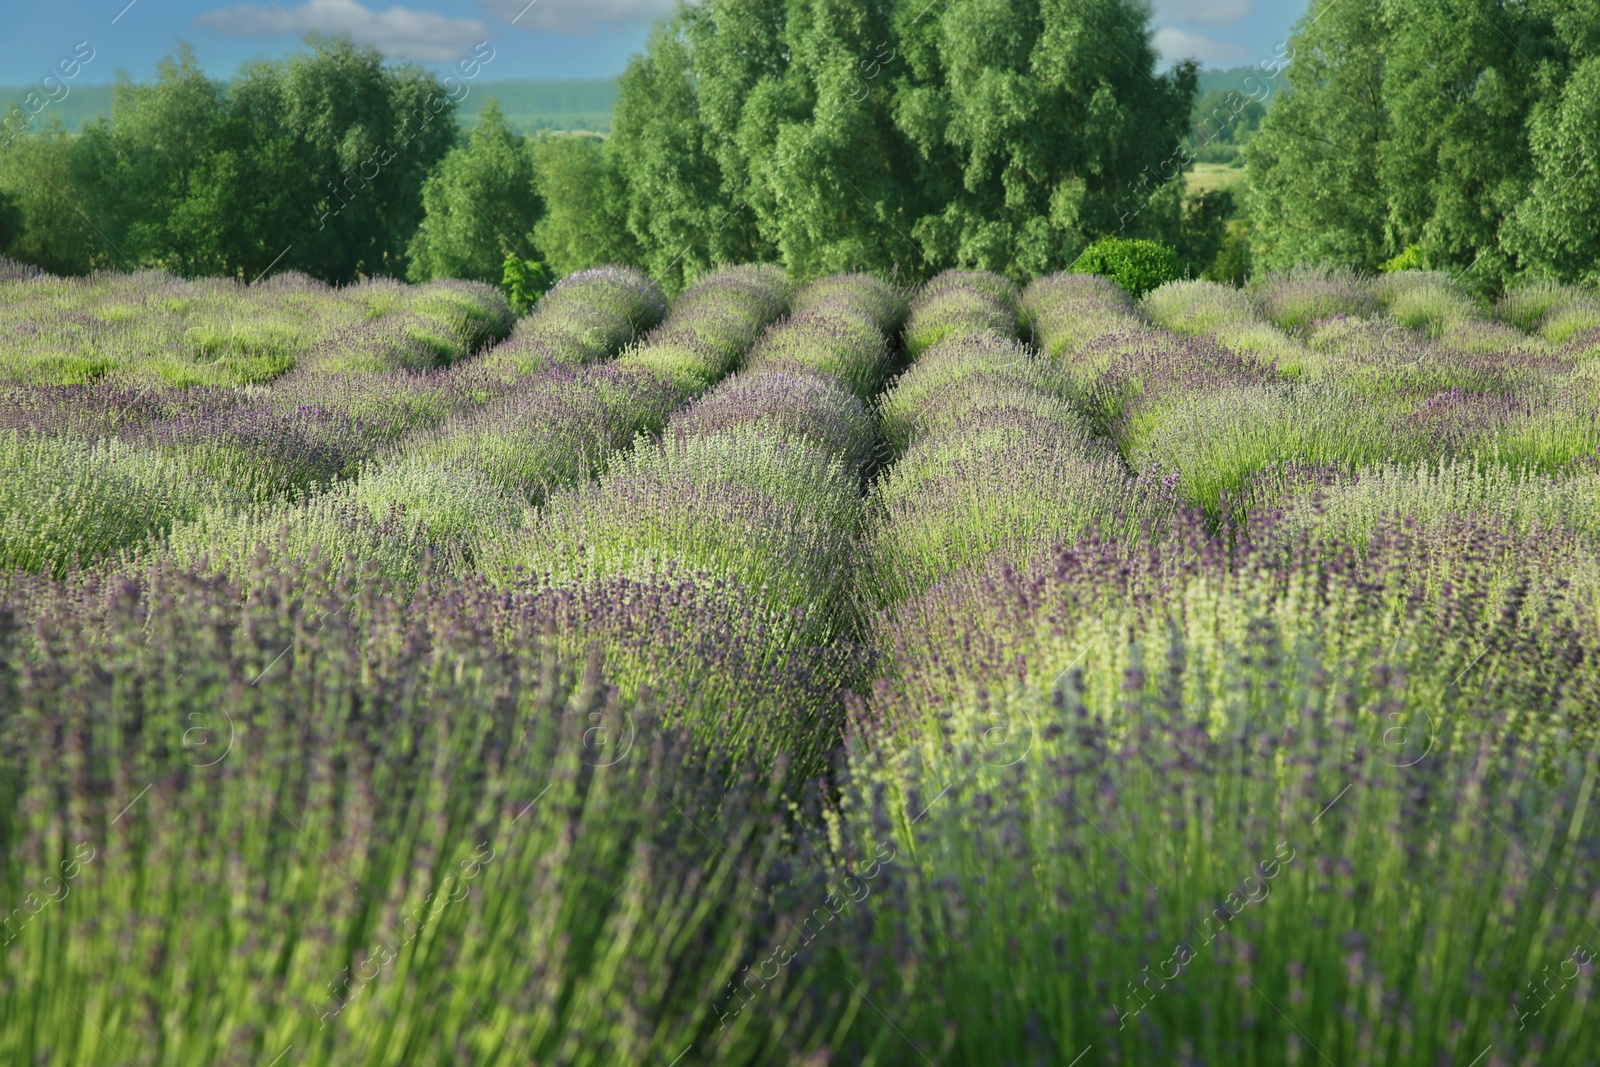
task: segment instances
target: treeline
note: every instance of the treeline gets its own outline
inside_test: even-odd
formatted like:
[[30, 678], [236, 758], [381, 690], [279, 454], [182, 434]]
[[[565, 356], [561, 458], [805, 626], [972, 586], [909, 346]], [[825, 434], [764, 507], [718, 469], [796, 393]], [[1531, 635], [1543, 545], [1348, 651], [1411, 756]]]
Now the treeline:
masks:
[[[1386, 4], [1313, 5], [1292, 40], [1195, 104], [1200, 79], [1189, 63], [1158, 74], [1146, 8], [1129, 0], [1058, 4], [948, 0], [931, 10], [924, 0], [703, 0], [662, 23], [621, 80], [610, 136], [521, 135], [490, 105], [470, 134], [459, 133], [454, 112], [494, 50], [483, 44], [443, 79], [338, 41], [286, 62], [254, 65], [228, 84], [208, 79], [185, 52], [164, 65], [154, 83], [118, 87], [110, 116], [74, 135], [47, 129], [14, 139], [0, 154], [0, 252], [59, 273], [156, 267], [182, 274], [239, 276], [293, 268], [336, 283], [363, 276], [461, 277], [525, 288], [602, 261], [640, 265], [674, 292], [717, 263], [778, 262], [799, 279], [859, 269], [916, 281], [951, 266], [993, 270], [1021, 280], [1070, 266], [1100, 237], [1149, 238], [1171, 248], [1186, 274], [1241, 282], [1249, 270], [1305, 264], [1448, 269], [1494, 289], [1520, 277], [1595, 278], [1600, 262], [1600, 12], [1562, 0], [1394, 0]], [[1228, 191], [1187, 198], [1183, 175], [1194, 163], [1242, 158], [1250, 165], [1242, 214]]]
[[329, 41], [320, 50], [285, 62], [254, 65], [228, 84], [207, 78], [187, 50], [162, 64], [154, 83], [118, 86], [110, 119], [91, 122], [76, 136], [51, 127], [13, 139], [0, 157], [0, 193], [11, 202], [14, 230], [5, 252], [56, 273], [153, 267], [184, 275], [254, 276], [268, 269], [296, 269], [330, 281], [345, 282], [362, 275], [403, 274], [410, 242], [423, 221], [422, 184], [456, 143], [455, 100], [439, 79], [414, 68], [387, 66], [378, 52]]
[[1478, 286], [1494, 290], [1524, 276], [1569, 282], [1600, 279], [1600, 5], [1562, 0], [1390, 0], [1385, 3], [1313, 4], [1292, 42], [1294, 59], [1285, 74], [1289, 90], [1268, 114], [1247, 147], [1255, 251], [1260, 264], [1335, 263], [1370, 271], [1386, 265], [1447, 270]]
[[[1068, 6], [954, 4], [934, 12], [908, 0], [724, 0], [694, 6], [662, 24], [622, 80], [610, 137], [520, 136], [491, 110], [467, 137], [457, 135], [451, 89], [423, 70], [385, 65], [377, 53], [330, 41], [291, 61], [251, 66], [229, 84], [209, 79], [186, 53], [163, 65], [154, 83], [118, 87], [110, 117], [73, 135], [45, 130], [15, 140], [0, 160], [0, 189], [17, 215], [5, 252], [59, 273], [155, 266], [180, 273], [251, 277], [264, 269], [296, 269], [335, 282], [375, 273], [426, 279], [447, 274], [500, 282], [507, 252], [559, 275], [603, 260], [639, 264], [675, 290], [717, 262], [780, 262], [802, 279], [853, 268], [917, 278], [959, 264], [1000, 270], [1020, 278], [1065, 265], [1095, 237], [1122, 229], [1182, 246], [1186, 236], [1178, 184], [1131, 211], [1128, 190], [1172, 156], [1184, 134], [1197, 80], [1190, 65], [1159, 75], [1144, 11], [1125, 0], [1100, 3], [1089, 17]], [[451, 88], [471, 90], [469, 70]]]

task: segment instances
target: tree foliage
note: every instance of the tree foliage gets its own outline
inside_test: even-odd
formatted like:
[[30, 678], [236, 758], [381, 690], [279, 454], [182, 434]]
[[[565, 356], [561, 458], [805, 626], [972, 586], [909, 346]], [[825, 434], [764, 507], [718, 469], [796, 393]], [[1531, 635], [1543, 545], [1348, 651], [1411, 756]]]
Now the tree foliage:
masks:
[[627, 224], [627, 192], [614, 153], [607, 153], [604, 140], [590, 136], [547, 135], [535, 141], [532, 150], [538, 188], [546, 207], [534, 227], [533, 242], [555, 276], [562, 276], [602, 263], [642, 263], [641, 251]]
[[465, 144], [450, 151], [424, 183], [422, 192], [425, 216], [409, 247], [408, 277], [419, 282], [442, 278], [463, 278], [495, 284], [501, 281], [507, 256], [526, 257], [532, 253], [531, 234], [541, 214], [541, 202], [535, 191], [534, 164], [529, 140], [510, 128], [497, 103], [489, 102]]
[[1448, 270], [1491, 288], [1522, 272], [1566, 281], [1595, 276], [1600, 265], [1600, 8], [1561, 0], [1385, 0], [1375, 4], [1333, 4], [1307, 15], [1295, 37], [1290, 93], [1272, 109], [1249, 147], [1254, 217], [1260, 226], [1259, 256], [1272, 267], [1320, 260], [1373, 270], [1415, 244], [1425, 267]]
[[1378, 172], [1378, 146], [1389, 137], [1389, 117], [1383, 102], [1383, 32], [1378, 5], [1341, 3], [1322, 11], [1319, 19], [1302, 27], [1292, 40], [1293, 60], [1287, 70], [1288, 89], [1274, 105], [1246, 149], [1251, 185], [1250, 213], [1259, 230], [1255, 258], [1266, 267], [1329, 261], [1371, 270], [1386, 257], [1385, 226], [1387, 210]]
[[622, 180], [625, 218], [644, 265], [669, 285], [679, 285], [714, 263], [777, 259], [799, 277], [860, 268], [924, 275], [953, 265], [996, 270], [1021, 278], [1067, 265], [1093, 237], [1150, 222], [1136, 210], [1181, 169], [1172, 163], [1196, 85], [1190, 66], [1157, 76], [1144, 7], [1125, 0], [953, 0], [934, 6], [909, 0], [707, 0], [664, 24], [624, 76], [608, 155]]
[[[269, 268], [298, 269], [336, 283], [372, 274], [404, 274], [406, 247], [422, 221], [422, 180], [455, 142], [454, 102], [436, 78], [416, 68], [387, 66], [379, 52], [338, 41], [322, 41], [310, 52], [283, 62], [253, 64], [229, 85], [207, 78], [187, 48], [161, 64], [155, 81], [143, 85], [125, 81], [114, 92], [111, 117], [90, 123], [80, 136], [30, 135], [12, 141], [0, 166], [0, 187], [21, 200], [25, 223], [18, 253], [49, 270], [73, 273], [96, 267], [154, 267], [182, 274], [252, 277]], [[43, 186], [26, 172], [35, 166], [52, 179]]]
[[84, 274], [96, 265], [135, 266], [96, 228], [87, 211], [82, 191], [75, 182], [72, 156], [75, 141], [56, 123], [40, 132], [12, 139], [0, 152], [0, 195], [10, 199], [22, 229], [6, 244], [6, 255], [58, 274]]
[[1600, 282], [1600, 53], [1600, 49], [1591, 49], [1591, 53], [1578, 63], [1557, 97], [1539, 99], [1534, 108], [1529, 130], [1534, 160], [1534, 174], [1530, 193], [1517, 207], [1506, 234], [1506, 247], [1533, 275], [1554, 280]]
[[21, 208], [14, 199], [3, 192], [0, 192], [0, 254], [5, 253], [23, 232], [24, 218]]

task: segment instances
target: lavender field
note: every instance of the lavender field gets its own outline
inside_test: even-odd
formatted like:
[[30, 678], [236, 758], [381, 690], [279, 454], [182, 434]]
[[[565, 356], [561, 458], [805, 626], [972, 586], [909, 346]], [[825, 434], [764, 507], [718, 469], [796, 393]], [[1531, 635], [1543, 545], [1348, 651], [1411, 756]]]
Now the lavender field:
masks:
[[1357, 1065], [1549, 1067], [1600, 1063], [1600, 754], [1600, 292], [1544, 284], [1482, 304], [1440, 274], [1263, 273], [1247, 288], [1180, 280], [1133, 300], [1107, 278], [1061, 272], [1019, 287], [993, 273], [950, 271], [909, 292], [864, 273], [798, 283], [772, 265], [712, 269], [674, 298], [637, 269], [605, 266], [566, 277], [521, 320], [490, 285], [372, 281], [337, 289], [292, 273], [249, 286], [147, 273], [59, 278], [0, 262], [0, 1063], [73, 1067], [369, 1065]]

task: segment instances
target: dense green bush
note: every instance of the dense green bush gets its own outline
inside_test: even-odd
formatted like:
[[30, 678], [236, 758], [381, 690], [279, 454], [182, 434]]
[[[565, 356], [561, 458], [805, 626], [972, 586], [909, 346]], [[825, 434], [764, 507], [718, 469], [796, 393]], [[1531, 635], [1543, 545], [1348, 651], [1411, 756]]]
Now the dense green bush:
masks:
[[1181, 265], [1176, 251], [1151, 241], [1110, 238], [1095, 242], [1082, 256], [1072, 270], [1105, 276], [1115, 281], [1135, 299], [1160, 286], [1182, 277]]

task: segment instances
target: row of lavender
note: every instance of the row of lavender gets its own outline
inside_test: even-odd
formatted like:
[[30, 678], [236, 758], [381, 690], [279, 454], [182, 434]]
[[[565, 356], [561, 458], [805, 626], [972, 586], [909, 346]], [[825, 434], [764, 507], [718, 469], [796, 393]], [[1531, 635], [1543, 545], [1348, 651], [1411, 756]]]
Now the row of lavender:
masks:
[[[474, 566], [390, 588], [375, 568], [335, 575], [241, 558], [238, 577], [204, 577], [166, 558], [134, 573], [20, 584], [0, 684], [23, 710], [6, 736], [20, 870], [44, 872], [81, 841], [116, 864], [76, 863], [73, 893], [23, 923], [0, 1047], [15, 1058], [118, 1062], [102, 1034], [158, 1063], [263, 1062], [290, 1047], [306, 1062], [1063, 1062], [1510, 1062], [1591, 1063], [1592, 971], [1574, 945], [1600, 916], [1591, 749], [1600, 691], [1594, 539], [1559, 508], [1593, 516], [1580, 471], [1541, 476], [1501, 461], [1463, 472], [1365, 465], [1361, 454], [1284, 468], [1293, 453], [1237, 450], [1233, 478], [1288, 512], [1183, 514], [1223, 478], [1140, 449], [1184, 409], [1240, 385], [1281, 388], [1287, 368], [1158, 330], [1103, 281], [1043, 278], [1023, 296], [995, 277], [957, 274], [927, 288], [905, 332], [916, 362], [880, 402], [884, 450], [861, 399], [875, 393], [899, 306], [880, 285], [848, 278], [804, 290], [731, 378], [667, 418], [664, 439], [608, 460], [599, 483], [556, 489], [539, 514], [483, 523], [459, 540]], [[839, 806], [789, 787], [794, 809], [761, 796], [774, 752], [814, 768], [828, 746], [837, 685], [878, 677], [847, 753]], [[695, 394], [740, 358], [688, 330], [635, 360]], [[1355, 538], [1322, 518], [1337, 492], [1405, 482]], [[415, 461], [458, 475], [495, 468], [467, 449]], [[100, 979], [106, 962], [140, 1010], [115, 1014]], [[1407, 526], [1448, 474], [1464, 495]], [[1185, 426], [1204, 448], [1235, 429], [1222, 417]], [[589, 653], [616, 688], [562, 671]], [[186, 981], [215, 992], [172, 1010], [169, 989]], [[95, 919], [140, 913], [136, 944]], [[191, 847], [220, 835], [238, 844], [228, 854]], [[175, 900], [204, 921], [172, 922]]]
[[[14, 387], [0, 405], [0, 448], [8, 475], [0, 556], [11, 566], [56, 571], [163, 536], [186, 521], [198, 520], [197, 535], [208, 536], [235, 518], [246, 528], [254, 516], [281, 514], [283, 506], [361, 473], [402, 442], [471, 421], [473, 412], [518, 393], [558, 389], [564, 360], [605, 359], [661, 318], [665, 307], [659, 289], [637, 272], [597, 271], [573, 277], [553, 291], [537, 313], [518, 326], [516, 337], [486, 357], [431, 370], [392, 368], [330, 373], [318, 366], [304, 366], [263, 389], [142, 387], [114, 380], [74, 386]], [[533, 359], [526, 338], [552, 345], [571, 336], [589, 347], [541, 348]]]
[[[96, 1063], [132, 1049], [139, 1062], [526, 1062], [672, 1062], [717, 1031], [715, 1005], [772, 922], [771, 897], [785, 878], [786, 820], [821, 821], [784, 762], [822, 769], [838, 719], [838, 687], [858, 680], [858, 659], [827, 649], [854, 628], [848, 577], [864, 473], [880, 457], [870, 399], [889, 368], [904, 301], [871, 278], [837, 278], [805, 289], [742, 362], [746, 369], [671, 416], [662, 439], [613, 457], [599, 482], [556, 490], [525, 526], [484, 524], [467, 538], [483, 571], [392, 576], [355, 554], [262, 551], [219, 570], [166, 551], [132, 565], [11, 579], [0, 624], [0, 700], [15, 711], [3, 721], [8, 886], [28, 901], [8, 925], [0, 960], [0, 1051], [12, 1060]], [[683, 310], [617, 365], [667, 370], [683, 392], [704, 388], [742, 358], [740, 347], [789, 302], [783, 277], [767, 270], [722, 279], [721, 313], [692, 321]], [[467, 451], [439, 464], [458, 473], [478, 461]], [[748, 1062], [767, 1058], [757, 1042], [731, 1052]], [[347, 486], [353, 493], [381, 478], [381, 467]], [[403, 541], [409, 503], [388, 532]]]
[[[511, 597], [472, 574], [448, 583], [396, 584], [363, 569], [263, 563], [237, 579], [157, 560], [133, 574], [82, 572], [63, 582], [25, 577], [10, 588], [0, 620], [0, 782], [6, 907], [0, 925], [0, 1055], [7, 1063], [162, 1064], [528, 1063], [670, 1062], [705, 1031], [706, 1006], [754, 945], [782, 838], [768, 781], [706, 768], [692, 740], [650, 700], [627, 701], [550, 636], [564, 609], [533, 596]], [[675, 590], [660, 589], [661, 611], [639, 604], [650, 625], [671, 620]], [[600, 623], [632, 605], [606, 605], [583, 621]], [[670, 624], [648, 636], [671, 642]]]
[[[419, 574], [413, 561], [452, 542], [526, 541], [540, 532], [484, 520], [483, 497], [514, 501], [522, 521], [534, 490], [588, 471], [577, 457], [606, 455], [727, 372], [787, 304], [787, 279], [772, 269], [724, 273], [685, 295], [670, 319], [615, 366], [595, 366], [627, 341], [616, 322], [608, 339], [561, 306], [585, 281], [567, 284], [470, 378], [497, 391], [400, 440], [395, 459], [290, 509], [223, 508], [179, 530], [151, 557], [49, 577], [9, 576], [0, 617], [0, 704], [5, 708], [6, 870], [22, 909], [6, 918], [0, 1044], [7, 1061], [99, 1062], [116, 1048], [140, 1049], [141, 1061], [204, 1064], [294, 1056], [293, 1062], [485, 1062], [524, 1047], [548, 1062], [639, 1062], [681, 1055], [749, 937], [776, 846], [765, 784], [707, 758], [705, 740], [679, 731], [701, 680], [775, 710], [796, 698], [760, 620], [748, 616], [757, 582], [740, 573], [565, 574], [560, 582], [488, 581], [470, 568]], [[625, 671], [670, 648], [660, 699], [622, 697], [574, 645]], [[893, 295], [869, 286], [866, 297], [815, 312], [814, 327], [851, 329], [861, 301], [893, 318]], [[858, 436], [874, 431], [860, 400], [819, 375], [802, 383], [841, 411]], [[495, 457], [552, 441], [537, 478], [503, 478]], [[666, 446], [677, 457], [694, 421], [738, 412], [736, 398], [699, 406]], [[838, 475], [827, 441], [813, 444], [801, 417], [794, 450]], [[865, 375], [881, 369], [885, 338], [874, 349], [833, 352]], [[773, 334], [761, 362], [778, 362], [795, 326]], [[734, 633], [758, 641], [742, 676]], [[713, 464], [665, 464], [684, 475], [721, 475]], [[604, 482], [615, 495], [644, 458]], [[175, 862], [203, 840], [233, 844]], [[559, 514], [582, 494], [565, 491], [546, 511]], [[633, 990], [636, 1008], [617, 1016], [620, 989]], [[716, 827], [718, 851], [707, 849], [697, 827]], [[651, 405], [630, 405], [627, 390], [650, 390]], [[492, 1004], [501, 1021], [486, 1025], [476, 1006]]]
[[[38, 339], [38, 359], [49, 374], [18, 373], [0, 391], [0, 464], [6, 475], [0, 494], [0, 560], [8, 567], [58, 572], [132, 546], [210, 508], [237, 509], [303, 493], [352, 473], [408, 430], [477, 400], [483, 384], [441, 369], [505, 335], [513, 318], [501, 297], [489, 287], [453, 284], [415, 289], [383, 282], [334, 291], [301, 279], [275, 279], [258, 287], [180, 282], [157, 275], [105, 276], [81, 280], [7, 281], [0, 316], [19, 319], [6, 334]], [[215, 327], [225, 333], [207, 367], [218, 368], [253, 344], [246, 335], [255, 329], [281, 337], [289, 353], [260, 375], [189, 378], [140, 370], [153, 358], [188, 360], [182, 345]], [[74, 343], [37, 325], [41, 307], [95, 302], [100, 314], [81, 343], [109, 359], [127, 357], [128, 367], [75, 379], [64, 371]], [[271, 387], [239, 385], [277, 376]], [[224, 313], [232, 318], [221, 326], [209, 320]]]
[[[736, 769], [785, 759], [802, 778], [823, 768], [833, 747], [838, 689], [851, 682], [855, 657], [845, 642], [855, 631], [850, 582], [864, 468], [876, 452], [877, 424], [866, 404], [889, 365], [891, 336], [904, 316], [903, 300], [885, 284], [866, 276], [839, 276], [814, 283], [795, 295], [789, 316], [770, 327], [749, 352], [743, 369], [669, 417], [663, 437], [615, 458], [602, 478], [554, 493], [525, 529], [486, 528], [473, 548], [479, 566], [531, 601], [560, 603], [565, 614], [558, 629], [573, 650], [590, 647], [598, 624], [608, 655], [603, 669], [629, 694], [650, 691], [690, 727], [706, 753]], [[675, 350], [648, 347], [636, 357], [658, 365], [683, 359]], [[603, 604], [604, 619], [583, 617]], [[699, 371], [690, 388], [711, 378]]]
[[414, 288], [386, 278], [338, 289], [292, 272], [247, 285], [232, 279], [184, 280], [154, 270], [132, 274], [99, 273], [83, 278], [60, 278], [20, 269], [0, 258], [0, 386], [110, 383], [127, 392], [265, 384], [295, 370], [315, 376], [385, 370], [425, 370], [442, 366], [505, 336], [514, 318], [504, 298], [490, 286], [450, 280]]
[[[1592, 811], [1600, 705], [1600, 510], [1591, 463], [1593, 412], [1549, 399], [1588, 395], [1582, 350], [1495, 352], [1500, 365], [1549, 356], [1544, 394], [1508, 373], [1499, 380], [1551, 426], [1533, 450], [1507, 447], [1508, 433], [1447, 447], [1437, 435], [1373, 447], [1369, 429], [1471, 362], [1460, 336], [1380, 318], [1391, 349], [1410, 351], [1412, 387], [1361, 388], [1371, 353], [1352, 326], [1312, 319], [1295, 335], [1269, 325], [1255, 300], [1192, 283], [1154, 294], [1140, 309], [1091, 279], [1055, 277], [1033, 283], [1022, 304], [1041, 353], [979, 336], [951, 346], [952, 388], [915, 389], [943, 360], [937, 344], [892, 393], [885, 412], [904, 411], [905, 460], [877, 487], [873, 591], [885, 606], [873, 631], [886, 665], [850, 751], [843, 840], [830, 851], [837, 892], [869, 891], [833, 915], [799, 906], [794, 920], [830, 922], [804, 973], [745, 983], [737, 1005], [744, 1030], [782, 1029], [770, 1006], [836, 1005], [819, 1029], [788, 1037], [801, 1056], [827, 1052], [853, 1062], [1440, 1062], [1592, 1064], [1600, 841]], [[1242, 314], [1233, 334], [1215, 324], [1184, 338], [1149, 325], [1209, 301]], [[893, 488], [924, 465], [941, 473], [936, 494], [895, 510]], [[961, 302], [992, 304], [981, 325], [1005, 324], [1003, 291], [985, 302], [966, 283]], [[1287, 351], [1322, 351], [1320, 370], [1280, 358]], [[878, 1010], [851, 1012], [854, 991]]]
[[861, 576], [864, 599], [880, 607], [923, 592], [938, 579], [998, 555], [1021, 562], [1055, 543], [1075, 540], [1089, 525], [1127, 519], [1136, 498], [1150, 511], [1152, 494], [1141, 481], [1130, 485], [1115, 451], [1099, 436], [1065, 389], [1057, 366], [1017, 339], [1022, 316], [1047, 339], [1056, 318], [1087, 322], [1082, 304], [1103, 304], [1099, 312], [1117, 322], [1132, 321], [1131, 312], [1103, 279], [1069, 275], [1034, 284], [1024, 298], [1010, 283], [992, 275], [951, 272], [923, 289], [908, 329], [908, 339], [938, 338], [883, 399], [885, 434], [901, 455], [894, 469], [875, 486], [870, 505], [871, 557]]
[[[436, 424], [415, 427], [345, 483], [304, 501], [245, 510], [214, 508], [172, 531], [169, 544], [184, 558], [241, 567], [260, 550], [277, 551], [285, 530], [290, 542], [280, 548], [303, 558], [319, 552], [338, 559], [349, 553], [395, 577], [414, 577], [426, 555], [455, 572], [474, 567], [473, 546], [481, 531], [517, 531], [532, 522], [532, 509], [557, 487], [578, 485], [601, 474], [615, 453], [631, 445], [636, 434], [659, 432], [668, 413], [727, 372], [786, 305], [787, 282], [778, 271], [753, 267], [714, 273], [682, 295], [662, 323], [611, 360], [648, 317], [660, 317], [660, 291], [637, 271], [588, 271], [557, 287], [510, 340], [454, 372], [484, 387], [481, 402], [460, 408]], [[604, 311], [611, 322], [597, 326], [593, 320]]]
[[[1188, 335], [1179, 346], [1169, 336], [1116, 338], [1107, 357], [1127, 362], [1138, 348], [1152, 348], [1165, 376], [1120, 427], [1120, 444], [1131, 461], [1184, 471], [1186, 492], [1209, 507], [1256, 493], [1251, 476], [1274, 460], [1290, 460], [1349, 471], [1386, 465], [1569, 474], [1600, 458], [1600, 300], [1553, 288], [1510, 295], [1499, 309], [1506, 322], [1494, 322], [1441, 278], [1395, 274], [1375, 288], [1338, 277], [1288, 277], [1263, 285], [1253, 301], [1235, 290], [1202, 282], [1177, 283], [1147, 296], [1143, 307], [1154, 321]], [[1203, 372], [1208, 388], [1169, 370], [1180, 363], [1163, 355], [1181, 346], [1191, 374]], [[1537, 329], [1525, 335], [1509, 322]]]

